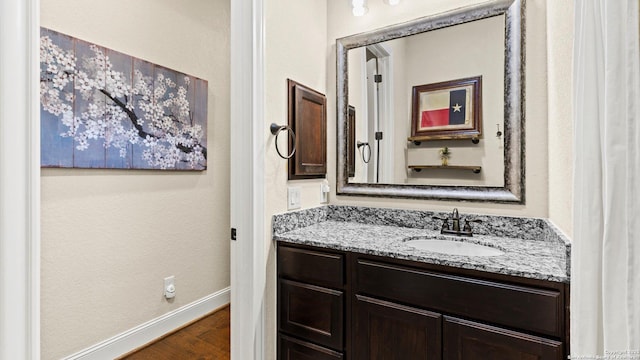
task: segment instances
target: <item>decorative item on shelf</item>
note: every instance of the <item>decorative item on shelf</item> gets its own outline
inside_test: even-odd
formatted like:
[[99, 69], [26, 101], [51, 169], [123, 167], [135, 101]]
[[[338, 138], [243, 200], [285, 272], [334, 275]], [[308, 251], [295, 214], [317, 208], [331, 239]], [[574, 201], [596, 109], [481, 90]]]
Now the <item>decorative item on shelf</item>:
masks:
[[[276, 136], [275, 141], [275, 146], [277, 153], [280, 157], [284, 159], [288, 159], [292, 157], [295, 153], [296, 149], [296, 137], [294, 132], [292, 128], [288, 126], [284, 125], [278, 125], [273, 122], [270, 126], [270, 132]], [[278, 136], [281, 131], [287, 131], [288, 135], [292, 138], [292, 142], [293, 146], [291, 153], [285, 156], [280, 151], [278, 145]]]
[[451, 154], [451, 153], [448, 147], [445, 146], [439, 150], [441, 161], [442, 166], [448, 166], [448, 159]]

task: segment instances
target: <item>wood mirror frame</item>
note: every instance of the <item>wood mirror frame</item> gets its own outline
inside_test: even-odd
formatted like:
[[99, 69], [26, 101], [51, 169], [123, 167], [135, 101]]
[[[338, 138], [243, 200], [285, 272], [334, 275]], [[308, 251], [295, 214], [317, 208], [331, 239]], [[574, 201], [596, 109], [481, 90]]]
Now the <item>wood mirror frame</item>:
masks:
[[[524, 135], [525, 113], [525, 0], [494, 0], [477, 5], [461, 8], [368, 32], [354, 35], [338, 39], [336, 43], [337, 65], [337, 173], [336, 179], [337, 195], [447, 200], [456, 200], [523, 204], [525, 200], [525, 150]], [[419, 185], [350, 183], [348, 175], [348, 125], [348, 50], [434, 30], [505, 14], [504, 123], [504, 187]]]

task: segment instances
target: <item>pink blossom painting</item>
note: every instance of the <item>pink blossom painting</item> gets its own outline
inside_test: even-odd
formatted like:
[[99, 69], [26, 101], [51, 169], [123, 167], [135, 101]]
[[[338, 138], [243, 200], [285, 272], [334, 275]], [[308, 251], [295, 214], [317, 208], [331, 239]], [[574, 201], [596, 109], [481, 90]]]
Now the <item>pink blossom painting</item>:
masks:
[[41, 152], [41, 167], [200, 170], [207, 169], [207, 81], [47, 29], [42, 28], [40, 43]]

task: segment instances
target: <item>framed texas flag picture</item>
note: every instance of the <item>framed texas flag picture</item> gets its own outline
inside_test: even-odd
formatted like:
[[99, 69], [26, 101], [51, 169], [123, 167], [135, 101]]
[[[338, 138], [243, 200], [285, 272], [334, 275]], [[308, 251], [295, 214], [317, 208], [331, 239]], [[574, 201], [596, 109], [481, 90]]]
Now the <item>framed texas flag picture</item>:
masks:
[[412, 131], [410, 141], [478, 138], [481, 134], [481, 102], [482, 76], [473, 77], [437, 83], [414, 86], [412, 92]]

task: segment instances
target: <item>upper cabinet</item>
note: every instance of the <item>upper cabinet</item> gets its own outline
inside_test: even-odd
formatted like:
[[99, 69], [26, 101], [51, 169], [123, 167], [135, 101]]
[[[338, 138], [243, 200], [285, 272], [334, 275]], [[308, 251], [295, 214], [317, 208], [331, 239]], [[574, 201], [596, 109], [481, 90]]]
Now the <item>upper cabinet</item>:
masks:
[[[289, 126], [295, 134], [295, 153], [289, 159], [289, 165], [288, 180], [316, 178], [326, 178], [326, 96], [318, 92], [292, 80], [288, 80], [288, 118]], [[289, 138], [289, 148], [292, 149], [294, 138]]]

